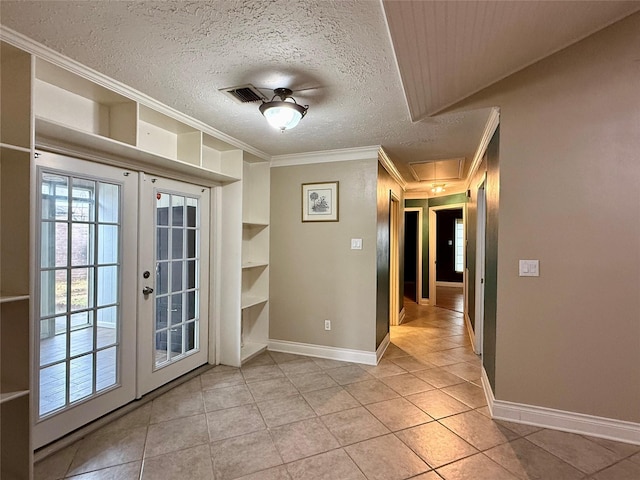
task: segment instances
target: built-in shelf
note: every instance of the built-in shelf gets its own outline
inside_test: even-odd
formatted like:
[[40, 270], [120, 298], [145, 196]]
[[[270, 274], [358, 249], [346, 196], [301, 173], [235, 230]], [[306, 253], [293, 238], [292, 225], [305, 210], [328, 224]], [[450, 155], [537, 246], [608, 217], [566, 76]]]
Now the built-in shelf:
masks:
[[141, 149], [154, 154], [187, 164], [201, 165], [202, 132], [186, 124], [143, 105], [139, 105], [138, 132], [137, 146]]
[[33, 478], [33, 461], [31, 437], [30, 395], [31, 323], [30, 318], [31, 300], [29, 294], [31, 283], [29, 279], [31, 223], [29, 219], [34, 207], [31, 203], [33, 158], [32, 101], [34, 83], [32, 55], [0, 41], [0, 117], [4, 119], [0, 133], [0, 265], [0, 395], [0, 443], [1, 447], [0, 478], [5, 480]]
[[246, 262], [242, 264], [242, 269], [247, 269], [260, 268], [268, 266], [268, 262]]
[[6, 295], [2, 294], [4, 295], [0, 295], [0, 304], [5, 303], [16, 302], [25, 300], [29, 300], [30, 296], [28, 295]]
[[72, 147], [76, 150], [80, 147], [94, 154], [98, 152], [131, 160], [143, 167], [150, 168], [155, 172], [162, 171], [172, 171], [191, 175], [208, 181], [224, 184], [238, 181], [239, 178], [208, 170], [193, 164], [161, 156], [151, 152], [145, 151], [125, 143], [88, 132], [78, 130], [45, 118], [36, 117], [36, 146], [56, 150], [61, 148], [66, 149]]
[[7, 148], [5, 149], [13, 150], [26, 153], [30, 153], [32, 151], [28, 148], [14, 145], [5, 143], [0, 143], [0, 148], [3, 149]]
[[268, 296], [247, 295], [243, 294], [241, 300], [241, 308], [244, 309], [252, 307], [268, 301]]
[[241, 349], [241, 362], [243, 363], [258, 355], [267, 349], [267, 343], [245, 343]]
[[265, 228], [269, 226], [269, 224], [267, 223], [256, 221], [243, 221], [243, 226], [247, 227], [258, 228]]
[[10, 385], [2, 385], [0, 393], [0, 404], [7, 402], [20, 397], [29, 395], [30, 391], [28, 390], [13, 389]]

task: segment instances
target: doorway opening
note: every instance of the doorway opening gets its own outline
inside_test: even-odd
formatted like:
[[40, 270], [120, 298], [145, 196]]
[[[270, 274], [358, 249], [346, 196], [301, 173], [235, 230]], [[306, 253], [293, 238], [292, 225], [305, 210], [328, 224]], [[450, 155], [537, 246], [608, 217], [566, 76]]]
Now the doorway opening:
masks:
[[404, 300], [421, 304], [423, 304], [422, 280], [422, 221], [423, 209], [420, 207], [408, 207], [404, 209], [405, 215], [404, 221], [405, 229], [404, 270]]
[[459, 203], [429, 208], [429, 300], [431, 305], [459, 312], [464, 312], [464, 295], [465, 235], [465, 204]]

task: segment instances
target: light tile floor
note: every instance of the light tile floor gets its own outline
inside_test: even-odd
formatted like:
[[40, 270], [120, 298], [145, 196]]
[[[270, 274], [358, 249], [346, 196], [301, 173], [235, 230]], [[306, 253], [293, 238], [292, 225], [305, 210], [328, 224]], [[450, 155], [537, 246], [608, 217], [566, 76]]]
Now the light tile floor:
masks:
[[78, 480], [162, 480], [166, 479], [231, 480], [353, 480], [467, 480], [546, 479], [636, 480], [640, 478], [640, 447], [611, 441], [491, 420], [480, 384], [480, 363], [471, 350], [460, 312], [407, 304], [407, 323], [391, 329], [392, 342], [380, 364], [374, 367], [272, 352], [262, 354], [240, 370], [219, 365], [35, 465], [36, 480], [71, 478]]

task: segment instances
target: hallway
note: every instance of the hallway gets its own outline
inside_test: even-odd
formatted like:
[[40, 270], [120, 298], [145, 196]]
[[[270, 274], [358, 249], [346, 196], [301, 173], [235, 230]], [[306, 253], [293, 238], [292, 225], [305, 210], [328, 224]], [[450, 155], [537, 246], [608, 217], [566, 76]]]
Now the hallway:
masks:
[[213, 368], [38, 463], [35, 468], [37, 480], [56, 480], [67, 477], [77, 480], [193, 479], [202, 480], [404, 480], [500, 480], [513, 479], [570, 480], [574, 479], [621, 480], [640, 478], [640, 447], [490, 419], [480, 381], [480, 362], [471, 349], [461, 313], [407, 302], [405, 324], [391, 329], [391, 343], [381, 363], [375, 367], [273, 352], [263, 354], [241, 369], [222, 366]]

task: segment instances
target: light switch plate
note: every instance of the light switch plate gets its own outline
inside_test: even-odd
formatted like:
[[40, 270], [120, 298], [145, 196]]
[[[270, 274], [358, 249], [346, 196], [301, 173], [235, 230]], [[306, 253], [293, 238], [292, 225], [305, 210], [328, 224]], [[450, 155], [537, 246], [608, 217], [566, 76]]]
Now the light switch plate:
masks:
[[354, 250], [361, 250], [362, 248], [362, 239], [360, 238], [352, 238], [351, 241], [351, 249]]
[[539, 277], [539, 260], [519, 260], [519, 276], [528, 276]]

